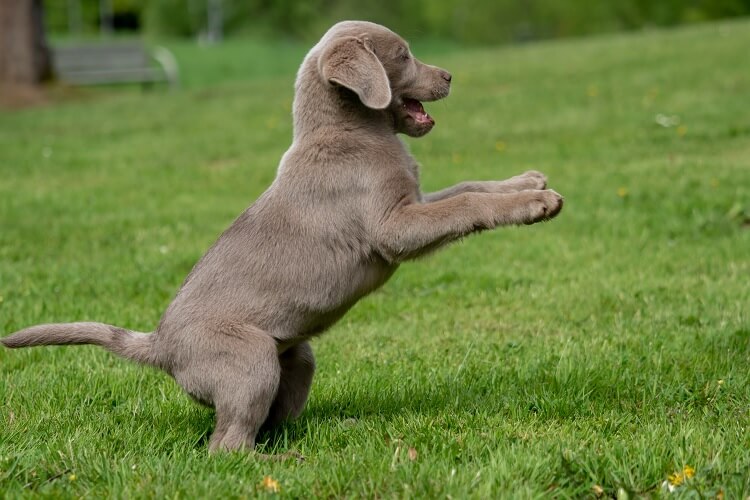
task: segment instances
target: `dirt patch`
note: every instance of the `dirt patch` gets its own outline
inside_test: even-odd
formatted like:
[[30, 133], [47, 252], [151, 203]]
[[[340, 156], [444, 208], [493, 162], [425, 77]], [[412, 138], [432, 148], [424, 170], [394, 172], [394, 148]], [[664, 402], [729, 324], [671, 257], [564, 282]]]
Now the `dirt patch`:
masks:
[[84, 89], [74, 88], [59, 84], [48, 84], [37, 86], [10, 84], [0, 84], [0, 109], [13, 110], [55, 104], [66, 101], [84, 99], [92, 96]]
[[4, 108], [15, 109], [45, 104], [49, 101], [42, 87], [8, 84], [3, 84], [0, 88], [0, 105]]

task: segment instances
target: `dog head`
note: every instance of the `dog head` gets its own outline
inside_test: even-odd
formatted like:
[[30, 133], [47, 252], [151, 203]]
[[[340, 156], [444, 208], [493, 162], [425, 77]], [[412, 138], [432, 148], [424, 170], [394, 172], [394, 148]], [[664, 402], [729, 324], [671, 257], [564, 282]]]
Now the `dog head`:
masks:
[[337, 24], [324, 36], [319, 45], [318, 72], [328, 85], [342, 87], [356, 94], [362, 105], [368, 108], [385, 112], [393, 122], [395, 130], [413, 137], [419, 137], [429, 132], [435, 123], [432, 117], [424, 111], [422, 101], [434, 101], [446, 97], [450, 90], [451, 75], [446, 70], [422, 63], [411, 54], [409, 46], [405, 40], [385, 27], [373, 23], [357, 21], [346, 21]]

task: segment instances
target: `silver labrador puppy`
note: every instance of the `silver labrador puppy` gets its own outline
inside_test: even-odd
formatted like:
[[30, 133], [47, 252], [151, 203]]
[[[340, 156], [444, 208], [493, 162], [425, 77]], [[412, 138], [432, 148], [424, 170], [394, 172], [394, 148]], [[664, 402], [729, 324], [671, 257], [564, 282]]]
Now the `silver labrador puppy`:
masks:
[[384, 27], [368, 22], [347, 21], [334, 25], [306, 56], [297, 75], [293, 108], [294, 134], [292, 145], [282, 158], [275, 181], [221, 236], [190, 273], [152, 335], [98, 323], [86, 322], [32, 326], [1, 340], [6, 347], [70, 344], [96, 344], [128, 359], [162, 369], [174, 377], [191, 397], [216, 409], [216, 427], [210, 439], [210, 450], [253, 449], [258, 431], [300, 414], [308, 397], [315, 366], [309, 339], [324, 332], [361, 298], [384, 284], [403, 261], [414, 259], [469, 234], [505, 225], [531, 224], [554, 217], [562, 209], [562, 197], [546, 187], [546, 177], [533, 171], [504, 181], [466, 182], [429, 195], [420, 192], [418, 166], [397, 134], [419, 137], [431, 131], [434, 121], [421, 104], [448, 96], [452, 77], [446, 70], [419, 62], [401, 37]]

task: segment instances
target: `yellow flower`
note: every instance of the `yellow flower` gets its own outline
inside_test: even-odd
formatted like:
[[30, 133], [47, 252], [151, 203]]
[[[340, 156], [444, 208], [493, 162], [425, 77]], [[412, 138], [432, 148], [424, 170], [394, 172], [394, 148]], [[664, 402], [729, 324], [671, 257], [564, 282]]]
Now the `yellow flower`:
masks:
[[681, 472], [676, 472], [669, 475], [668, 478], [669, 483], [674, 487], [680, 486], [688, 479], [694, 477], [695, 473], [695, 469], [688, 465], [686, 465]]
[[280, 493], [281, 489], [279, 482], [269, 476], [265, 476], [261, 482], [261, 486], [265, 491], [273, 493]]
[[71, 482], [76, 480], [77, 478], [75, 474], [70, 474], [68, 478]]
[[621, 198], [625, 198], [629, 193], [628, 189], [625, 187], [619, 187], [617, 190], [617, 195]]
[[504, 141], [500, 140], [498, 140], [497, 142], [496, 140], [495, 147], [496, 151], [501, 152], [505, 151], [507, 147], [506, 143]]
[[676, 130], [678, 135], [681, 137], [687, 134], [687, 127], [684, 125], [679, 125]]

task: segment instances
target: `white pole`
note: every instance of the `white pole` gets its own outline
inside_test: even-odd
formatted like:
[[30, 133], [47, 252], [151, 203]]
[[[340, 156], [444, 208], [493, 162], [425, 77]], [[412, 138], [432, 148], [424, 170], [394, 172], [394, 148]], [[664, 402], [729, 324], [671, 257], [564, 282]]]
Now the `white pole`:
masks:
[[208, 41], [212, 43], [216, 43], [221, 41], [223, 37], [223, 17], [222, 0], [208, 0], [207, 5], [208, 37]]

